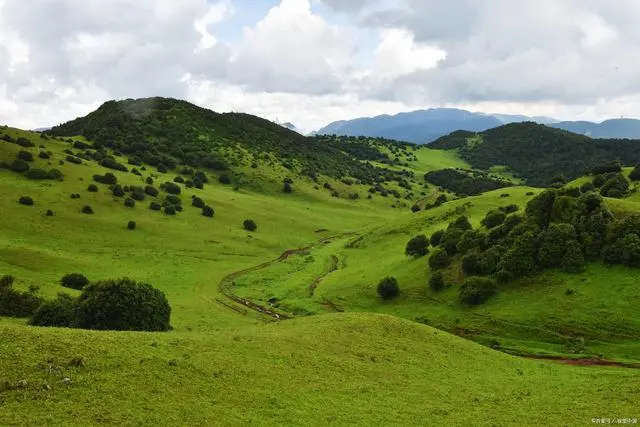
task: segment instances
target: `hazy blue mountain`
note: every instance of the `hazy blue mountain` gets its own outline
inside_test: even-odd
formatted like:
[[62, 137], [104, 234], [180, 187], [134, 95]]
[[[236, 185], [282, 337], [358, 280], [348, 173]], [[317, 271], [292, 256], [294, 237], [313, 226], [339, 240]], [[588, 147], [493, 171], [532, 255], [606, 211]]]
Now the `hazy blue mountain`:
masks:
[[583, 121], [566, 121], [550, 124], [550, 126], [589, 136], [593, 138], [621, 138], [640, 139], [640, 120], [636, 119], [612, 119], [598, 123]]

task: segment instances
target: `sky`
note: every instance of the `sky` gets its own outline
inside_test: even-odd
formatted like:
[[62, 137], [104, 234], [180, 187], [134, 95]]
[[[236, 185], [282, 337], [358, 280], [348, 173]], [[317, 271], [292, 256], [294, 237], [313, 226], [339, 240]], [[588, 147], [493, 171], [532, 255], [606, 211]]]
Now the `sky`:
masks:
[[306, 133], [334, 121], [436, 107], [457, 107], [474, 111], [548, 116], [563, 120], [601, 120], [620, 117], [640, 117], [640, 4], [635, 0], [446, 0], [0, 0], [0, 123], [28, 129], [55, 125], [91, 112], [107, 100], [160, 96], [178, 97], [218, 112], [241, 111], [281, 122], [290, 122]]

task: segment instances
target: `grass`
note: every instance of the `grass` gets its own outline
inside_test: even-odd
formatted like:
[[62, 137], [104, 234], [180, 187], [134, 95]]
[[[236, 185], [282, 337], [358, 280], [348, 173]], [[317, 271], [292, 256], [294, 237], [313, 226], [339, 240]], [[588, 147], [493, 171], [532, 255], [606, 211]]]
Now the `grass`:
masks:
[[[215, 329], [205, 333], [118, 333], [53, 329], [45, 331], [0, 323], [3, 339], [0, 345], [1, 376], [12, 382], [26, 380], [28, 386], [1, 394], [0, 421], [3, 425], [154, 425], [242, 425], [253, 424], [308, 425], [422, 425], [436, 422], [458, 425], [538, 425], [545, 423], [572, 425], [589, 423], [594, 416], [637, 417], [638, 371], [615, 368], [583, 368], [523, 359], [506, 355], [422, 325], [392, 317], [373, 314], [341, 314], [305, 318], [274, 324]], [[82, 357], [85, 367], [69, 367], [69, 360]], [[62, 384], [61, 376], [71, 378], [72, 385]]]
[[[185, 189], [181, 195], [185, 211], [172, 218], [148, 209], [150, 198], [128, 209], [100, 183], [98, 194], [86, 191], [93, 175], [109, 171], [93, 163], [57, 165], [70, 144], [13, 129], [2, 129], [12, 136], [26, 136], [53, 153], [50, 165], [38, 158], [33, 165], [63, 170], [65, 181], [34, 181], [0, 168], [0, 218], [0, 274], [14, 274], [21, 289], [37, 284], [43, 297], [71, 291], [57, 283], [65, 273], [80, 272], [95, 280], [128, 276], [164, 290], [173, 308], [173, 332], [161, 334], [100, 332], [26, 327], [23, 320], [0, 318], [0, 425], [135, 425], [358, 424], [421, 425], [437, 421], [456, 424], [527, 425], [588, 423], [606, 407], [609, 414], [633, 417], [638, 371], [615, 368], [583, 368], [512, 357], [410, 320], [414, 320], [464, 335], [482, 343], [497, 341], [508, 351], [564, 354], [566, 336], [583, 336], [588, 354], [603, 354], [625, 360], [638, 360], [640, 349], [635, 337], [640, 330], [632, 302], [638, 299], [632, 270], [594, 265], [582, 276], [552, 273], [502, 290], [488, 305], [470, 310], [456, 304], [456, 285], [439, 295], [427, 290], [427, 259], [408, 259], [404, 254], [405, 242], [418, 233], [431, 234], [463, 210], [476, 227], [488, 209], [512, 203], [524, 206], [534, 188], [516, 187], [450, 202], [435, 209], [416, 213], [390, 206], [409, 206], [413, 201], [378, 196], [366, 200], [367, 187], [330, 181], [342, 196], [336, 199], [318, 183], [295, 176], [293, 194], [282, 193], [282, 179], [289, 173], [279, 167], [236, 170], [231, 185], [219, 185], [214, 174], [203, 190]], [[266, 325], [254, 316], [243, 316], [216, 302], [219, 281], [230, 273], [273, 260], [284, 252], [350, 230], [359, 235], [340, 238], [235, 279], [234, 293], [265, 304], [274, 297], [280, 310], [297, 315], [293, 320]], [[422, 148], [416, 152], [414, 187], [427, 170], [468, 166], [451, 152]], [[403, 294], [395, 301], [383, 303], [374, 292], [377, 282], [386, 275], [397, 276]], [[215, 218], [205, 218], [189, 202], [194, 194], [215, 208]], [[13, 159], [21, 147], [0, 141], [0, 160]], [[141, 178], [129, 173], [115, 172], [121, 184], [141, 185]], [[634, 200], [611, 201], [615, 210], [637, 209]], [[243, 219], [255, 219], [259, 229], [252, 234], [242, 229]], [[176, 176], [149, 170], [157, 185]], [[21, 206], [16, 201], [24, 194], [34, 198], [35, 206]], [[1, 391], [6, 380], [11, 386], [26, 379], [26, 387]], [[72, 385], [64, 385], [53, 367], [71, 378]], [[85, 367], [68, 367], [69, 360], [82, 357]], [[93, 206], [94, 216], [80, 213], [83, 205]], [[360, 200], [347, 200], [343, 195], [358, 191]], [[137, 221], [137, 230], [126, 230], [129, 220]], [[571, 298], [563, 295], [569, 286], [577, 291]], [[313, 296], [309, 286], [321, 275]], [[79, 201], [70, 199], [70, 193], [81, 193]], [[48, 208], [56, 212], [52, 218], [44, 215]], [[338, 269], [328, 273], [336, 257]]]

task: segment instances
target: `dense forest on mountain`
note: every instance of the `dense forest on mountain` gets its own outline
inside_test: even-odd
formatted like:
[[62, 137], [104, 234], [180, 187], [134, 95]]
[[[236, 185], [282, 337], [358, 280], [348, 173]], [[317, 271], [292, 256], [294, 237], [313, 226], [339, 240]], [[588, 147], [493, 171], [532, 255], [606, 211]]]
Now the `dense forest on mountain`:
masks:
[[428, 182], [446, 189], [460, 195], [476, 195], [485, 192], [514, 185], [506, 180], [491, 176], [483, 171], [458, 170], [449, 168], [426, 173], [424, 178]]
[[567, 179], [574, 179], [586, 173], [596, 166], [618, 160], [624, 165], [633, 166], [640, 161], [640, 141], [624, 139], [595, 139], [531, 122], [510, 124], [475, 134], [471, 132], [459, 131], [438, 139], [429, 146], [434, 149], [457, 150], [460, 155], [475, 168], [488, 169], [497, 165], [507, 166], [516, 176], [525, 179], [527, 184], [535, 186], [547, 186], [562, 174]]

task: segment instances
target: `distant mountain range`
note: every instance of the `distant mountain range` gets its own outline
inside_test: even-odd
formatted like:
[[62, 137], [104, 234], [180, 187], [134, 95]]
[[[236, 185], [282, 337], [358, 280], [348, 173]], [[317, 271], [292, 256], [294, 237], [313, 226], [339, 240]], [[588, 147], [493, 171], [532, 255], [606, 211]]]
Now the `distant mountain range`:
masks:
[[392, 115], [385, 115], [334, 122], [311, 134], [332, 134], [350, 136], [358, 136], [381, 137], [391, 139], [402, 140], [420, 144], [429, 143], [456, 130], [464, 130], [476, 132], [480, 132], [506, 124], [521, 122], [534, 122], [597, 138], [640, 138], [640, 120], [632, 119], [613, 119], [598, 123], [583, 121], [560, 121], [547, 117], [518, 115], [477, 113], [459, 109], [449, 108], [435, 108], [424, 110], [420, 110]]

